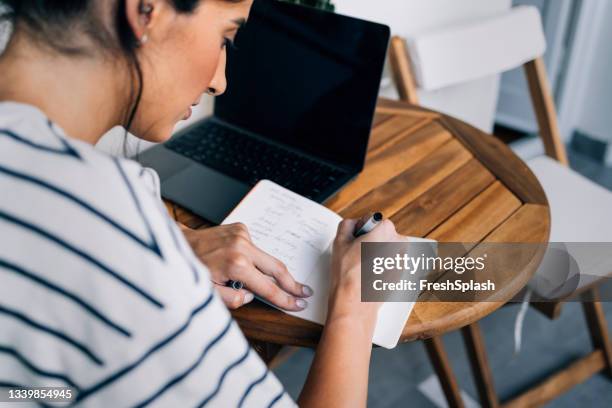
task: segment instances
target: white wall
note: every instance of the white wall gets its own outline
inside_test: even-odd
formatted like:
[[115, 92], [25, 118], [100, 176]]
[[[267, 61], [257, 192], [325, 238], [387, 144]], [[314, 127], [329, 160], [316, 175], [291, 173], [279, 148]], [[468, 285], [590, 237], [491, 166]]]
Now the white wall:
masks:
[[574, 107], [577, 111], [574, 128], [598, 139], [612, 142], [612, 10], [612, 1], [602, 0], [598, 25], [594, 40], [591, 45], [592, 49], [586, 60], [580, 61], [584, 68], [579, 78], [567, 79], [580, 81], [583, 85], [582, 97], [575, 101]]

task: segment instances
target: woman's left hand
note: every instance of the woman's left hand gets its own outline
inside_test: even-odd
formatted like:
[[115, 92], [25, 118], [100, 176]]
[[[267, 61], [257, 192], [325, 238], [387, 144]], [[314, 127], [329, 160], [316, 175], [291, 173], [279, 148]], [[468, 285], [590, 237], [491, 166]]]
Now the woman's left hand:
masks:
[[[312, 289], [295, 281], [283, 263], [259, 249], [252, 242], [247, 228], [242, 224], [233, 224], [198, 230], [194, 230], [181, 226], [182, 231], [197, 257], [210, 269], [211, 277], [228, 308], [235, 309], [253, 300], [253, 292], [281, 309], [292, 311], [302, 310], [308, 305], [304, 299], [312, 294]], [[230, 280], [243, 282], [245, 289], [236, 290], [225, 285]]]

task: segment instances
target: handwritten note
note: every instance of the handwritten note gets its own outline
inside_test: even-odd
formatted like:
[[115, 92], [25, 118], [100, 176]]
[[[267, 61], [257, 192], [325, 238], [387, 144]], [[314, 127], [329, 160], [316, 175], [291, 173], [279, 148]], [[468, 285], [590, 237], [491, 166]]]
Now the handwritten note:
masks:
[[261, 181], [245, 198], [236, 209], [225, 219], [224, 224], [241, 222], [247, 225], [253, 241], [256, 246], [283, 261], [296, 280], [307, 283], [312, 279], [311, 275], [316, 272], [320, 272], [318, 264], [322, 256], [329, 248], [335, 236], [338, 224], [342, 220], [338, 215], [313, 202], [269, 181]]
[[[307, 299], [309, 307], [299, 312], [285, 312], [323, 325], [326, 321], [330, 279], [331, 248], [341, 217], [324, 207], [269, 181], [260, 181], [226, 219], [223, 224], [244, 223], [249, 229], [254, 244], [264, 251], [284, 262], [296, 280], [313, 288], [315, 294]], [[383, 305], [380, 310], [373, 342], [389, 349], [395, 347], [414, 303], [391, 302]]]

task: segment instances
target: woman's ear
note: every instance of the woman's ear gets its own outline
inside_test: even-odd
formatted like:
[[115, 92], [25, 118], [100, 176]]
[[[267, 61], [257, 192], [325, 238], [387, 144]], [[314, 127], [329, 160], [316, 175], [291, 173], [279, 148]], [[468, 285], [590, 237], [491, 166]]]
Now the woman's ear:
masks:
[[125, 3], [127, 20], [135, 37], [141, 45], [147, 42], [149, 36], [149, 32], [154, 25], [159, 16], [162, 6], [162, 1], [158, 0], [126, 0]]

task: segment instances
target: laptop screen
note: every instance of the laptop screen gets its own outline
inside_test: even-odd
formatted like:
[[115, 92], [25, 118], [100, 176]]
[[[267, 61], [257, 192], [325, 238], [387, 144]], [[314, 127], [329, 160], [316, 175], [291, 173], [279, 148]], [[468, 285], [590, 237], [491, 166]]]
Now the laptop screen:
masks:
[[363, 166], [389, 38], [389, 30], [386, 26], [275, 0], [255, 0], [248, 22], [239, 32], [234, 49], [228, 49], [227, 92], [215, 102], [215, 116], [227, 122], [272, 140], [360, 171]]

